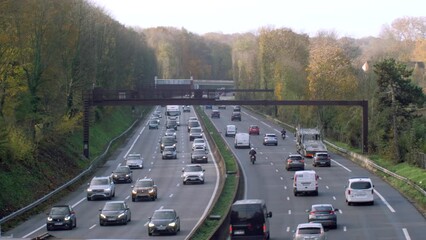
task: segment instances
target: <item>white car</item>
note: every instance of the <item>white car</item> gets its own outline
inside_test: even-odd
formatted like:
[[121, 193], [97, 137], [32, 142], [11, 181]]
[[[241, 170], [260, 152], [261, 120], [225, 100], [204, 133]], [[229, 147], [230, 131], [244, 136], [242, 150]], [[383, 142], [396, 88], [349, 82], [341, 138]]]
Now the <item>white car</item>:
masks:
[[185, 165], [187, 166], [182, 169], [182, 176], [183, 183], [184, 185], [191, 182], [192, 183], [199, 183], [204, 184], [205, 179], [204, 178], [204, 172], [205, 170], [198, 164], [191, 164], [189, 165]]
[[143, 167], [143, 160], [141, 154], [136, 154], [132, 153], [134, 154], [128, 154], [126, 158], [125, 157], [126, 162], [126, 166], [127, 166], [132, 169], [134, 168], [138, 168], [142, 169]]
[[296, 231], [295, 231], [293, 240], [304, 240], [308, 239], [323, 240], [327, 239], [326, 236], [324, 229], [321, 223], [303, 223], [298, 225]]
[[193, 140], [192, 149], [193, 150], [198, 149], [202, 149], [207, 150], [207, 145], [205, 139], [201, 138], [197, 138]]
[[347, 204], [350, 205], [354, 203], [368, 203], [371, 205], [375, 204], [374, 203], [374, 186], [370, 178], [366, 177], [353, 177], [348, 180], [348, 184], [345, 188], [345, 196]]

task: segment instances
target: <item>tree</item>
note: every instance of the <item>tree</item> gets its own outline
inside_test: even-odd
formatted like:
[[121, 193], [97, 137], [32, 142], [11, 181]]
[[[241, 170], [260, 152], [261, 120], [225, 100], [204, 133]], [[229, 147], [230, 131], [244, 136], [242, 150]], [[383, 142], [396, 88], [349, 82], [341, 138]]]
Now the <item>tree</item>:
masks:
[[[403, 161], [403, 157], [399, 140], [399, 136], [406, 126], [406, 123], [416, 117], [414, 113], [417, 107], [422, 106], [426, 100], [421, 88], [410, 83], [410, 77], [412, 73], [412, 70], [408, 70], [405, 64], [399, 63], [394, 59], [386, 59], [380, 62], [379, 62], [374, 65], [374, 72], [378, 75], [377, 79], [378, 85], [377, 95], [378, 101], [378, 111], [384, 121], [379, 122], [383, 132], [381, 139], [384, 145], [385, 151], [389, 149], [391, 154], [390, 156], [394, 161], [396, 163]], [[390, 147], [386, 146], [389, 141], [393, 142]], [[392, 121], [387, 121], [389, 119]]]

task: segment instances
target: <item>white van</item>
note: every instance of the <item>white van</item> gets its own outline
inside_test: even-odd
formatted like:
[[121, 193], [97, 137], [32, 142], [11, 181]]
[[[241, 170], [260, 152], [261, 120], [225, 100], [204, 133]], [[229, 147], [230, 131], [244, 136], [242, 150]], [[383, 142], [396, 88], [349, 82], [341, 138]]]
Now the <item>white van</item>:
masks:
[[234, 137], [236, 135], [237, 131], [237, 127], [234, 125], [227, 125], [225, 131], [225, 136], [228, 137]]
[[296, 171], [294, 174], [293, 180], [293, 184], [294, 196], [296, 196], [300, 193], [312, 194], [316, 196], [318, 195], [318, 176], [314, 170], [305, 170], [303, 171]]
[[237, 148], [250, 148], [250, 135], [247, 133], [236, 133], [235, 136], [234, 143], [234, 147]]
[[375, 204], [374, 203], [374, 186], [370, 178], [366, 177], [353, 177], [348, 180], [348, 184], [346, 187], [345, 192], [345, 196], [347, 204], [350, 205], [354, 203], [367, 203], [371, 205]]

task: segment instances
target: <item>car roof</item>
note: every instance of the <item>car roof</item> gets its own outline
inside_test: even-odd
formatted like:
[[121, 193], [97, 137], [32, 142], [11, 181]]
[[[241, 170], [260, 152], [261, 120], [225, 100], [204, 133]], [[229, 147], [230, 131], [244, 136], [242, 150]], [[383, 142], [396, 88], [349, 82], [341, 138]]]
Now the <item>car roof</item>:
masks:
[[158, 209], [154, 211], [156, 212], [177, 212], [173, 209], [167, 209], [161, 208], [163, 209]]
[[250, 127], [258, 127], [258, 125], [250, 125]]
[[310, 207], [314, 208], [312, 207], [321, 207], [322, 206], [333, 207], [332, 204], [314, 204]]
[[110, 179], [110, 177], [108, 176], [97, 176], [93, 177], [93, 179]]
[[323, 228], [321, 223], [316, 223], [310, 222], [312, 223], [304, 223], [298, 224], [297, 228], [299, 229], [300, 228], [313, 228], [311, 227]]
[[289, 157], [294, 157], [295, 156], [302, 157], [302, 158], [304, 157], [300, 154], [289, 154]]
[[141, 156], [141, 154], [135, 153], [132, 153], [128, 154], [128, 156]]
[[265, 136], [276, 136], [276, 134], [274, 133], [266, 133]]
[[265, 202], [264, 200], [260, 199], [245, 199], [243, 200], [238, 200], [232, 204], [234, 205], [238, 205], [242, 204], [240, 205], [247, 204], [264, 204]]
[[353, 182], [354, 181], [370, 181], [371, 183], [371, 179], [367, 177], [352, 177], [348, 179], [350, 180], [349, 181]]
[[116, 200], [114, 201], [108, 201], [104, 204], [106, 205], [106, 204], [121, 203], [125, 203], [125, 201], [123, 200]]

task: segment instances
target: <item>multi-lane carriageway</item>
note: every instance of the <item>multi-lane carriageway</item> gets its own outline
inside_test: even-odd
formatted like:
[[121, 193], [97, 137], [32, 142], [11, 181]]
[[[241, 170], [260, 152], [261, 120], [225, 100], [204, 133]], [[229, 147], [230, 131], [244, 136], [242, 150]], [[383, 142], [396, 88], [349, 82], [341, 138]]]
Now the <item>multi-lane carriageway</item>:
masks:
[[[294, 139], [291, 135], [285, 140], [279, 139], [278, 146], [262, 146], [262, 137], [264, 133], [279, 133], [281, 127], [248, 110], [243, 109], [242, 122], [231, 122], [232, 107], [228, 106], [226, 110], [221, 110], [221, 118], [211, 120], [222, 134], [227, 124], [235, 124], [240, 132], [247, 131], [250, 124], [258, 124], [262, 133], [258, 136], [252, 136], [251, 140], [259, 155], [254, 166], [248, 162], [248, 149], [233, 149], [233, 138], [224, 138], [240, 162], [245, 180], [245, 198], [263, 198], [274, 215], [271, 219], [271, 239], [291, 239], [297, 224], [308, 221], [306, 210], [311, 204], [322, 203], [330, 203], [340, 210], [338, 214], [338, 228], [327, 231], [328, 239], [362, 240], [393, 239], [424, 239], [426, 224], [425, 218], [397, 191], [379, 178], [347, 159], [336, 154], [332, 154], [332, 167], [313, 168], [309, 159], [306, 160], [306, 169], [315, 169], [320, 177], [319, 184], [319, 196], [293, 196], [292, 181], [293, 172], [287, 172], [284, 167], [284, 159], [288, 154], [296, 151]], [[154, 202], [129, 202], [132, 212], [132, 222], [125, 226], [98, 227], [98, 209], [104, 204], [104, 200], [87, 202], [85, 198], [85, 186], [81, 186], [77, 191], [64, 198], [61, 203], [73, 204], [78, 215], [78, 227], [71, 231], [53, 231], [52, 235], [63, 238], [85, 239], [90, 238], [149, 239], [146, 229], [147, 219], [154, 210], [163, 207], [174, 207], [182, 218], [182, 231], [176, 236], [165, 236], [171, 239], [185, 239], [199, 221], [211, 200], [216, 187], [217, 171], [212, 161], [205, 165], [207, 182], [203, 185], [181, 185], [180, 169], [189, 162], [190, 144], [185, 126], [180, 126], [178, 133], [178, 160], [162, 160], [158, 148], [158, 139], [165, 131], [163, 122], [159, 131], [146, 129], [146, 122], [137, 129], [130, 142], [121, 148], [114, 159], [110, 159], [105, 166], [101, 168], [97, 174], [109, 174], [122, 160], [123, 156], [129, 152], [140, 151], [144, 155], [146, 168], [133, 171], [139, 177], [147, 176], [156, 179], [156, 183], [159, 187], [159, 200]], [[348, 178], [354, 176], [364, 176], [372, 178], [375, 188], [375, 204], [371, 206], [347, 206], [344, 197], [344, 187]], [[12, 235], [17, 238], [32, 238], [44, 232], [45, 213], [31, 218], [5, 235]], [[130, 186], [121, 183], [118, 188], [117, 199], [128, 199], [130, 194]], [[182, 114], [183, 122], [194, 112]], [[205, 110], [209, 116], [211, 110]]]

